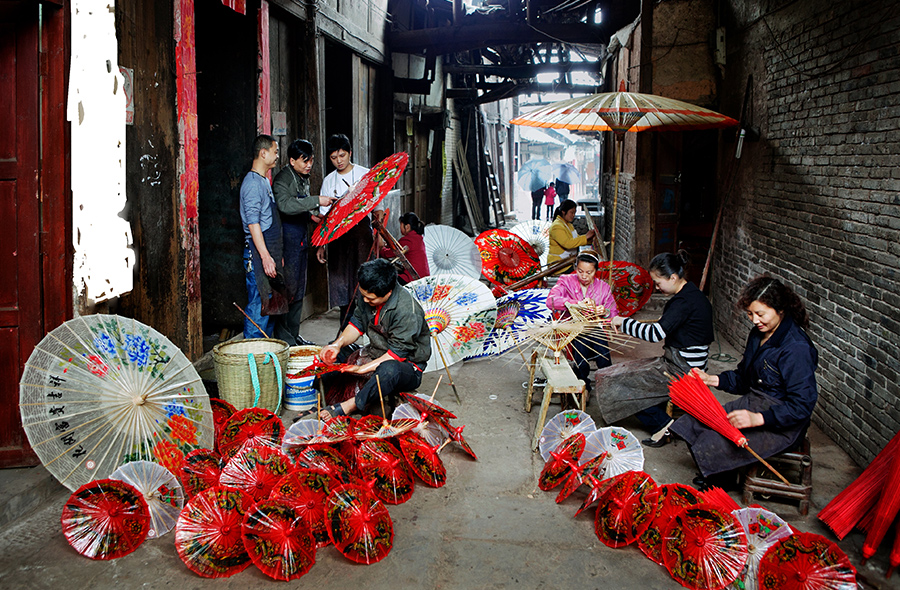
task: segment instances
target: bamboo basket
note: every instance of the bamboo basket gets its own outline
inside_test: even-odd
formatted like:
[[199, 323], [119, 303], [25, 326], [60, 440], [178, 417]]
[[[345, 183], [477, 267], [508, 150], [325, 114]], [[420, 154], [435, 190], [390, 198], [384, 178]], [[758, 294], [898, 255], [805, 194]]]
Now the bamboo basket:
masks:
[[[219, 394], [222, 399], [230, 403], [238, 410], [253, 407], [265, 408], [276, 414], [280, 413], [283, 392], [289, 354], [289, 345], [282, 340], [269, 338], [247, 339], [217, 344], [213, 349], [213, 355]], [[250, 357], [251, 353], [255, 362], [258, 377], [259, 391], [258, 400], [251, 374]], [[278, 360], [277, 367], [272, 361], [272, 355]]]

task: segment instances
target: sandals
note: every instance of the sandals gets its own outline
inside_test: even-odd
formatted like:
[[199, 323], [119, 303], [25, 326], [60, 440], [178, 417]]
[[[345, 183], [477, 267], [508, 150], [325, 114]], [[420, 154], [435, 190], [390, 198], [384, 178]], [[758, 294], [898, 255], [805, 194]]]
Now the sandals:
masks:
[[314, 406], [310, 408], [299, 413], [294, 417], [293, 416], [292, 422], [295, 423], [300, 420], [307, 418], [311, 416], [315, 417], [317, 413], [317, 408]]
[[346, 415], [340, 403], [332, 405], [328, 406], [322, 409], [322, 412], [326, 412], [333, 418]]

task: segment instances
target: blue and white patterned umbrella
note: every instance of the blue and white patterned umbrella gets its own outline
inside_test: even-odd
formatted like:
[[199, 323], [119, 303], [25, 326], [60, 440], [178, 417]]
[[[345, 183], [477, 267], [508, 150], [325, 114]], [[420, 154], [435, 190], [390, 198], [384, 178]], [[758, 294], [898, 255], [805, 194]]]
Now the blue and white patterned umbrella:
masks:
[[507, 294], [497, 300], [497, 318], [494, 328], [485, 340], [481, 350], [466, 359], [472, 359], [501, 354], [515, 347], [523, 344], [529, 338], [528, 329], [540, 324], [544, 324], [552, 319], [552, 311], [545, 305], [549, 289], [527, 289]]

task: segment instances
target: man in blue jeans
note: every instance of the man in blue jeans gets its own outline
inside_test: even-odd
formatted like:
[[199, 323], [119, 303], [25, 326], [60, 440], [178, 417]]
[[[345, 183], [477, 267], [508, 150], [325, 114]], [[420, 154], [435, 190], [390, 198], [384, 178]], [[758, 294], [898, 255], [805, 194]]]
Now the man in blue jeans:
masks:
[[244, 329], [244, 338], [258, 338], [273, 334], [274, 320], [273, 316], [285, 313], [287, 308], [282, 260], [282, 229], [272, 189], [266, 175], [276, 165], [278, 158], [278, 146], [276, 140], [268, 135], [259, 135], [254, 142], [254, 159], [251, 169], [244, 178], [240, 190], [240, 210], [245, 237], [244, 260], [245, 278], [248, 300]]

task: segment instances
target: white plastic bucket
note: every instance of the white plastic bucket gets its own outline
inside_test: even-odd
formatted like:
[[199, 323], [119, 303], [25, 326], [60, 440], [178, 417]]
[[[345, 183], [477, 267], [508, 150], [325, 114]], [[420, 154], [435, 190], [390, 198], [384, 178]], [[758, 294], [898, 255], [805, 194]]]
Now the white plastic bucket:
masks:
[[315, 356], [322, 348], [317, 346], [296, 346], [290, 348], [289, 358], [287, 364], [285, 383], [285, 391], [283, 403], [285, 409], [291, 411], [303, 411], [316, 405], [316, 391], [313, 376], [303, 377], [295, 376], [300, 372], [311, 365]]

